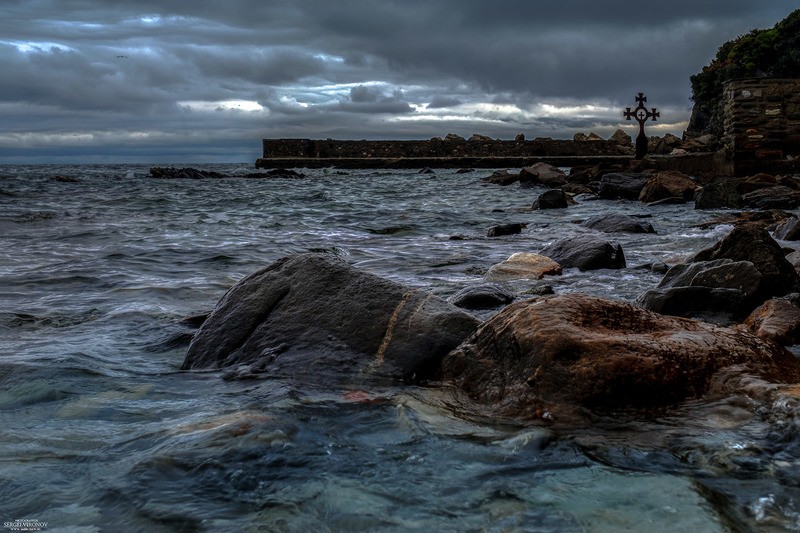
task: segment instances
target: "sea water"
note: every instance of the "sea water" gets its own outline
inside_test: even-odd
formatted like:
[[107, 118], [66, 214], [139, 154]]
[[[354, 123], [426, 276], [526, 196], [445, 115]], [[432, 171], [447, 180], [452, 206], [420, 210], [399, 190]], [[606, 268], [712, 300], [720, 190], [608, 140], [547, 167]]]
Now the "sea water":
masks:
[[[621, 213], [644, 217], [658, 233], [604, 236], [623, 246], [629, 268], [586, 272], [568, 269], [562, 276], [510, 284], [518, 294], [545, 282], [557, 293], [581, 292], [630, 301], [661, 280], [650, 264], [679, 262], [720, 239], [732, 227], [712, 221], [723, 213], [694, 210], [692, 204], [649, 207], [637, 202], [582, 199], [567, 210], [531, 211], [530, 206], [542, 189], [484, 185], [479, 179], [492, 171], [437, 170], [435, 174], [390, 170], [304, 170], [306, 179], [159, 180], [150, 178], [147, 165], [55, 166], [0, 166], [0, 518], [7, 530], [25, 519], [53, 531], [649, 531], [800, 530], [800, 452], [796, 406], [790, 399], [763, 406], [746, 397], [694, 401], [651, 415], [605, 413], [583, 428], [560, 434], [543, 427], [473, 418], [453, 403], [446, 387], [385, 387], [361, 391], [320, 389], [313, 383], [228, 379], [224, 371], [179, 371], [194, 328], [185, 318], [209, 312], [232, 283], [287, 254], [312, 251], [337, 255], [358, 268], [445, 297], [479, 281], [489, 267], [516, 252], [536, 252], [559, 238], [591, 232], [578, 223], [596, 214]], [[486, 238], [490, 225], [526, 222], [522, 235]], [[204, 166], [236, 177], [254, 171], [245, 164]]]

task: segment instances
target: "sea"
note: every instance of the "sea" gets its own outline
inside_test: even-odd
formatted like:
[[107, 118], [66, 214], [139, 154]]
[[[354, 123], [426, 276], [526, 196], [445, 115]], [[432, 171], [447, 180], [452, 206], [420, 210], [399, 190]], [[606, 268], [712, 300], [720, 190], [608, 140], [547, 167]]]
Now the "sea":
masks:
[[[532, 211], [530, 206], [543, 189], [486, 185], [480, 180], [492, 170], [457, 171], [299, 169], [305, 179], [252, 179], [252, 164], [189, 165], [230, 175], [227, 179], [165, 180], [150, 178], [149, 165], [0, 165], [0, 521], [4, 531], [41, 530], [64, 532], [275, 532], [404, 531], [447, 532], [800, 531], [800, 411], [793, 401], [757, 402], [744, 392], [731, 398], [693, 400], [656, 413], [602, 413], [583, 426], [560, 432], [543, 426], [471, 417], [448, 401], [446, 386], [387, 385], [367, 390], [332, 390], [284, 379], [232, 379], [224, 370], [180, 371], [196, 323], [238, 279], [288, 254], [310, 251], [338, 256], [357, 268], [447, 298], [467, 286], [480, 283], [487, 268], [517, 252], [536, 252], [557, 239], [592, 232], [579, 222], [604, 212], [630, 214], [652, 224], [657, 233], [605, 235], [623, 246], [628, 268], [582, 272], [568, 268], [562, 276], [508, 283], [520, 299], [548, 284], [555, 293], [587, 293], [631, 302], [662, 279], [658, 265], [679, 263], [731, 231], [722, 211], [697, 211], [692, 204], [648, 207], [639, 202], [598, 200], [581, 196], [569, 209]], [[528, 224], [521, 234], [488, 239], [488, 227], [515, 222]]]

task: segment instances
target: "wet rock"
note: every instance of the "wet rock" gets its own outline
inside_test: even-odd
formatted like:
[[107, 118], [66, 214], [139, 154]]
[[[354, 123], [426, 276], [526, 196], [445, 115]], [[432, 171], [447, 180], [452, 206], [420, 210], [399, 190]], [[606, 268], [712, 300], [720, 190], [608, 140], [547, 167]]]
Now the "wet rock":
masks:
[[736, 188], [738, 193], [743, 195], [752, 192], [766, 188], [770, 188], [776, 186], [778, 182], [777, 178], [772, 175], [764, 173], [760, 173], [741, 179], [735, 180]]
[[598, 193], [601, 198], [608, 199], [622, 199], [637, 200], [648, 179], [648, 175], [637, 173], [610, 173], [601, 177], [598, 189]]
[[493, 265], [486, 273], [484, 277], [484, 281], [505, 281], [513, 279], [540, 279], [546, 275], [559, 275], [563, 272], [561, 265], [549, 258], [542, 255], [532, 253], [520, 252], [512, 255], [503, 262]]
[[570, 203], [570, 199], [563, 189], [551, 189], [539, 195], [532, 205], [532, 210], [555, 209], [560, 209], [567, 208]]
[[441, 299], [423, 291], [407, 287], [355, 269], [340, 259], [328, 254], [296, 254], [282, 259], [244, 278], [226, 293], [191, 341], [182, 369], [220, 368], [245, 365], [250, 373], [287, 376], [327, 385], [382, 378], [414, 380], [425, 379], [436, 370], [442, 357], [477, 327], [476, 319]]
[[775, 381], [794, 382], [800, 379], [800, 361], [785, 350], [748, 333], [682, 318], [669, 317], [650, 312], [628, 303], [579, 294], [570, 294], [517, 302], [510, 305], [482, 325], [477, 332], [444, 358], [441, 374], [491, 413], [528, 419], [566, 419], [581, 408], [644, 408], [670, 404], [724, 391], [726, 379], [715, 379], [718, 372], [751, 373]]
[[435, 174], [435, 171], [432, 169], [428, 167], [425, 167], [418, 172], [418, 174]]
[[487, 237], [496, 237], [516, 234], [520, 234], [522, 230], [527, 227], [527, 224], [521, 223], [510, 223], [508, 224], [492, 226], [487, 232]]
[[473, 168], [461, 168], [456, 171], [456, 174], [462, 174], [472, 172], [476, 169]]
[[753, 296], [760, 303], [773, 296], [780, 296], [796, 291], [800, 288], [800, 278], [794, 268], [786, 259], [780, 246], [763, 228], [750, 224], [743, 224], [737, 226], [727, 235], [712, 247], [697, 253], [691, 262], [708, 261], [719, 259], [730, 259], [734, 261], [750, 261], [762, 275], [761, 282], [757, 291]]
[[625, 168], [617, 164], [603, 163], [603, 164], [591, 166], [580, 166], [572, 167], [568, 176], [569, 183], [587, 184], [601, 179], [606, 174], [623, 172]]
[[744, 206], [749, 208], [766, 209], [785, 209], [792, 210], [800, 207], [800, 191], [781, 185], [770, 186], [747, 193], [742, 196]]
[[775, 239], [789, 241], [795, 241], [800, 240], [800, 220], [796, 217], [791, 217], [778, 224], [778, 225], [773, 232]]
[[523, 168], [519, 173], [519, 180], [522, 184], [537, 185], [541, 185], [552, 188], [560, 187], [567, 183], [568, 179], [566, 174], [558, 168], [546, 163], [540, 162], [528, 167]]
[[468, 309], [490, 309], [509, 304], [514, 300], [514, 294], [500, 284], [494, 283], [485, 283], [466, 287], [449, 298], [448, 301], [457, 307]]
[[627, 215], [617, 214], [612, 213], [593, 216], [582, 223], [582, 226], [604, 232], [609, 233], [656, 233], [652, 226], [648, 223]]
[[507, 169], [493, 172], [490, 176], [482, 178], [483, 183], [494, 184], [504, 186], [511, 185], [519, 180], [519, 174], [510, 173]]
[[669, 197], [671, 198], [666, 198], [656, 201], [647, 203], [646, 206], [649, 207], [664, 205], [670, 205], [683, 204], [687, 203], [686, 199], [679, 197]]
[[800, 340], [800, 309], [788, 299], [770, 299], [752, 312], [744, 322], [743, 327], [757, 336], [781, 345], [797, 344]]
[[750, 261], [720, 260], [690, 263], [676, 265], [669, 269], [657, 288], [645, 292], [636, 302], [645, 309], [669, 315], [703, 319], [710, 322], [722, 324], [730, 324], [742, 319], [752, 308], [752, 299], [760, 287], [762, 275]]
[[718, 180], [702, 187], [697, 193], [695, 197], [695, 209], [702, 209], [740, 208], [744, 205], [744, 201], [736, 189], [735, 183], [729, 180]]
[[[290, 169], [277, 168], [262, 172], [250, 173], [242, 175], [236, 175], [233, 177], [238, 177], [252, 179], [302, 179], [306, 178], [306, 175]], [[345, 174], [341, 174], [337, 173], [337, 175], [347, 175]]]
[[190, 167], [177, 169], [173, 167], [153, 167], [149, 169], [151, 177], [162, 179], [220, 179], [226, 177], [222, 174], [211, 171], [194, 169]]
[[671, 198], [682, 198], [685, 200], [694, 200], [695, 192], [698, 186], [688, 175], [677, 171], [664, 171], [656, 174], [647, 181], [639, 196], [639, 200], [646, 203], [650, 203]]
[[601, 269], [616, 269], [625, 268], [626, 264], [624, 255], [621, 245], [603, 240], [591, 235], [579, 235], [563, 238], [546, 247], [540, 253], [558, 263], [563, 268], [577, 268], [582, 271]]
[[64, 183], [81, 183], [81, 180], [75, 177], [66, 175], [55, 175], [50, 178], [51, 182], [52, 181]]

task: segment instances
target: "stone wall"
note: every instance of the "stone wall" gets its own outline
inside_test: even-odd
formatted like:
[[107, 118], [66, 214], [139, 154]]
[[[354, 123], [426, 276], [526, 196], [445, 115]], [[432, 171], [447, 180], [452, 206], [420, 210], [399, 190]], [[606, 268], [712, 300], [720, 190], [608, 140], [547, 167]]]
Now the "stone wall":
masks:
[[800, 157], [800, 79], [781, 79], [750, 78], [729, 81], [725, 86], [725, 144], [728, 157], [733, 163], [736, 174], [745, 174], [775, 167], [778, 162]]

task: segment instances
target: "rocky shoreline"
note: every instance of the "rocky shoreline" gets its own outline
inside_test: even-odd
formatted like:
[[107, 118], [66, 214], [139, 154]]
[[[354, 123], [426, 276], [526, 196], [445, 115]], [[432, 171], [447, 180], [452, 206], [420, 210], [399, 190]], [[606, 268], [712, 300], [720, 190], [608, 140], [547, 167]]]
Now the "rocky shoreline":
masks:
[[[687, 400], [731, 394], [739, 382], [763, 384], [752, 396], [780, 389], [794, 396], [792, 385], [800, 382], [800, 360], [785, 348], [800, 340], [800, 254], [781, 247], [772, 235], [784, 240], [800, 238], [798, 216], [784, 211], [800, 207], [800, 179], [794, 176], [756, 176], [701, 181], [679, 172], [653, 170], [644, 164], [634, 170], [608, 165], [574, 168], [568, 174], [543, 163], [514, 172], [502, 171], [483, 178], [487, 187], [549, 187], [531, 209], [568, 209], [574, 202], [632, 200], [648, 205], [694, 202], [696, 209], [724, 207], [751, 211], [733, 212], [719, 223], [731, 223], [735, 228], [717, 243], [681, 264], [648, 266], [665, 276], [633, 304], [581, 294], [515, 295], [502, 282], [517, 279], [545, 280], [567, 269], [591, 270], [626, 268], [625, 254], [613, 234], [654, 232], [647, 220], [613, 214], [582, 222], [594, 233], [554, 242], [540, 251], [523, 250], [487, 271], [484, 283], [468, 287], [448, 300], [359, 271], [331, 254], [300, 254], [288, 256], [243, 279], [229, 290], [194, 336], [182, 369], [225, 369], [228, 379], [290, 377], [315, 387], [368, 389], [380, 385], [410, 383], [444, 387], [463, 397], [474, 413], [560, 427], [581, 424], [593, 410], [623, 409], [634, 417], [655, 407], [675, 406]], [[487, 236], [513, 235], [525, 229], [522, 223], [488, 228]], [[488, 309], [495, 314], [483, 322], [470, 313], [472, 309]], [[564, 203], [541, 200], [553, 191]]]

